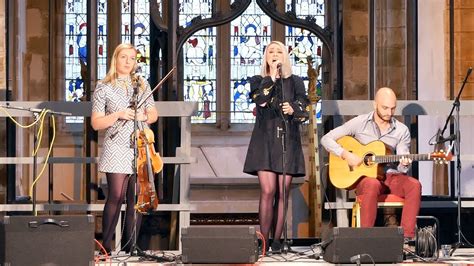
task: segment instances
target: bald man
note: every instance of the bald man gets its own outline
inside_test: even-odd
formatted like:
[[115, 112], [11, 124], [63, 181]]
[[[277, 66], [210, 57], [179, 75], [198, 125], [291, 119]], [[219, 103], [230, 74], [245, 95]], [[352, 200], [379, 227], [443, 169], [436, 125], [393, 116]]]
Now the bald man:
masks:
[[[410, 153], [410, 133], [407, 126], [395, 119], [393, 116], [395, 112], [397, 101], [396, 96], [392, 89], [384, 87], [378, 90], [373, 103], [374, 111], [364, 115], [360, 115], [348, 121], [344, 124], [332, 130], [321, 138], [321, 143], [327, 151], [332, 153], [338, 156], [347, 162], [349, 166], [358, 166], [363, 162], [363, 158], [346, 150], [335, 141], [344, 136], [350, 136], [358, 140], [361, 144], [365, 145], [373, 141], [382, 141], [393, 153], [401, 155]], [[404, 230], [404, 236], [409, 240], [414, 239], [415, 233], [416, 217], [419, 211], [421, 198], [421, 183], [416, 179], [406, 175], [411, 165], [411, 160], [403, 157], [397, 165], [387, 165], [385, 175], [385, 180], [364, 177], [359, 180], [356, 186], [356, 195], [362, 198], [363, 203], [361, 206], [361, 227], [373, 227], [375, 223], [377, 208], [377, 199], [380, 194], [394, 194], [405, 199], [405, 203], [402, 213], [401, 225]]]

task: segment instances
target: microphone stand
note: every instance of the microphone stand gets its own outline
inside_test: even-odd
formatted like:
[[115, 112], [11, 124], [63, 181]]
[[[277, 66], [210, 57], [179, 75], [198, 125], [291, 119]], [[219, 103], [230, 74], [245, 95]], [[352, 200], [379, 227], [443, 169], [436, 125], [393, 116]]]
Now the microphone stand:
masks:
[[[134, 195], [134, 202], [130, 203], [130, 202], [126, 203], [135, 205], [137, 201], [137, 191], [138, 187], [137, 183], [138, 173], [137, 175], [138, 159], [138, 137], [137, 133], [138, 129], [138, 120], [137, 118], [139, 86], [136, 82], [132, 82], [133, 90], [133, 94], [131, 106], [134, 111], [133, 138], [134, 142], [133, 143], [134, 156], [133, 165], [133, 172], [132, 179], [133, 177]], [[137, 246], [137, 228], [138, 218], [137, 211], [134, 211], [134, 224], [132, 238], [132, 242], [130, 245], [130, 255], [139, 255], [140, 251]]]
[[[288, 122], [288, 118], [281, 109], [281, 114], [283, 125], [283, 127], [277, 127], [277, 133], [279, 133], [277, 137], [281, 138], [282, 152], [282, 166], [283, 200], [283, 217], [284, 221], [283, 228], [283, 240], [282, 245], [280, 251], [282, 254], [286, 254], [289, 252], [297, 253], [290, 248], [291, 243], [288, 239], [287, 230], [288, 232], [287, 223], [287, 212], [288, 202], [286, 190], [286, 167], [287, 161], [286, 157], [287, 153], [287, 142]], [[281, 71], [281, 66], [278, 68], [280, 77], [279, 78], [281, 86], [281, 92], [282, 104], [286, 101], [285, 95], [284, 84]]]
[[[37, 123], [39, 118], [39, 114], [43, 112], [44, 109], [30, 108], [26, 108], [17, 106], [13, 106], [8, 103], [7, 102], [5, 106], [0, 106], [6, 109], [13, 109], [27, 111], [33, 114], [36, 122], [33, 127], [33, 150], [35, 149], [38, 142], [37, 134], [36, 133], [38, 129]], [[36, 182], [32, 189], [32, 215], [36, 215]], [[33, 164], [32, 169], [33, 181], [36, 177], [37, 173], [37, 153], [33, 153]], [[47, 114], [54, 115], [69, 116], [73, 113], [65, 112], [60, 112], [48, 110]], [[49, 163], [46, 160], [45, 163]]]
[[[143, 105], [148, 98], [152, 96], [151, 92], [147, 95], [143, 94], [139, 102], [139, 82], [134, 82], [136, 83], [132, 83], [133, 89], [133, 98], [131, 104], [131, 106], [134, 111], [134, 142], [133, 146], [134, 152], [133, 173], [132, 175], [134, 187], [134, 202], [126, 204], [131, 204], [135, 205], [138, 201], [137, 202], [138, 180], [138, 175], [137, 171], [138, 165], [138, 136], [137, 132], [139, 129], [137, 114], [138, 109]], [[160, 257], [152, 255], [146, 253], [138, 247], [137, 241], [138, 235], [137, 225], [138, 221], [138, 213], [137, 209], [134, 213], [134, 227], [130, 247], [130, 253], [132, 256], [136, 256], [140, 257], [144, 259], [149, 259], [157, 261], [169, 261], [164, 257]], [[170, 75], [175, 68], [173, 68], [168, 75]], [[157, 86], [152, 92], [157, 89]], [[131, 240], [127, 240], [127, 242]]]
[[[458, 240], [453, 246], [452, 250], [450, 251], [450, 255], [452, 255], [456, 249], [464, 245], [462, 241], [463, 235], [461, 229], [461, 184], [461, 160], [460, 143], [461, 139], [460, 128], [460, 117], [459, 113], [460, 107], [460, 100], [459, 100], [465, 85], [472, 71], [472, 66], [468, 70], [464, 80], [460, 89], [453, 103], [453, 106], [447, 118], [444, 126], [439, 136], [440, 142], [444, 142], [443, 137], [442, 137], [446, 129], [455, 109], [456, 111], [454, 126], [455, 135], [454, 142], [454, 147], [456, 155], [456, 159], [455, 164], [456, 166], [455, 177], [457, 193], [457, 232]], [[446, 140], [450, 140], [449, 136]]]

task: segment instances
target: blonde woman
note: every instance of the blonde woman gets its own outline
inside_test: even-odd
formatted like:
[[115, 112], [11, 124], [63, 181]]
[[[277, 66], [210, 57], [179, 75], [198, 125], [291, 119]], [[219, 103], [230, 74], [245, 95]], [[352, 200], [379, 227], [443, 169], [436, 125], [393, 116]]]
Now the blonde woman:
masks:
[[[281, 248], [280, 240], [284, 223], [283, 184], [285, 187], [286, 197], [288, 198], [292, 177], [305, 177], [305, 166], [299, 130], [299, 125], [308, 119], [308, 114], [306, 108], [308, 102], [303, 81], [299, 76], [293, 75], [286, 46], [282, 43], [274, 40], [266, 47], [260, 75], [253, 76], [250, 81], [251, 87], [250, 98], [256, 105], [256, 120], [249, 146], [244, 167], [244, 172], [249, 174], [258, 176], [261, 191], [259, 205], [259, 216], [260, 230], [263, 235], [268, 246], [270, 232], [273, 226], [273, 236], [272, 251], [279, 252]], [[286, 149], [285, 185], [283, 183], [283, 150], [284, 145]], [[286, 128], [285, 145], [282, 140], [282, 131]], [[287, 129], [283, 122], [287, 120]]]
[[[98, 83], [93, 95], [91, 123], [94, 130], [106, 130], [102, 151], [99, 162], [99, 171], [106, 174], [108, 186], [108, 194], [104, 209], [102, 226], [103, 236], [103, 246], [109, 254], [112, 249], [112, 239], [119, 215], [122, 203], [125, 197], [127, 201], [125, 231], [124, 236], [127, 243], [123, 248], [126, 252], [130, 251], [134, 227], [135, 221], [139, 229], [141, 216], [137, 213], [137, 221], [134, 220], [134, 195], [135, 181], [133, 177], [134, 169], [134, 146], [132, 142], [132, 135], [134, 127], [135, 111], [129, 106], [135, 97], [134, 92], [138, 93], [138, 100], [152, 92], [147, 81], [135, 75], [137, 63], [136, 59], [137, 51], [135, 47], [129, 44], [121, 44], [116, 47], [113, 55], [110, 68], [105, 78]], [[158, 114], [151, 96], [137, 111], [136, 117], [140, 124], [145, 127], [157, 121]]]

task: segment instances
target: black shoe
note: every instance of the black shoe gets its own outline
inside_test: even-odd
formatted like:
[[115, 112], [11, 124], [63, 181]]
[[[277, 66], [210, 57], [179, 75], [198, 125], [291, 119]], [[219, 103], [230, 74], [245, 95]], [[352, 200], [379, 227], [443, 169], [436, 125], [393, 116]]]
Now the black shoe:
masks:
[[271, 245], [272, 251], [272, 253], [281, 253], [281, 249], [282, 245], [280, 241], [278, 240], [274, 240]]
[[415, 246], [415, 238], [411, 237], [405, 237], [404, 240], [404, 245], [413, 246]]
[[111, 250], [106, 250], [100, 249], [98, 253], [98, 260], [101, 261], [105, 261], [110, 257], [111, 257], [112, 253], [111, 255]]
[[103, 256], [107, 255], [110, 256], [111, 254], [111, 250], [105, 249], [105, 251], [102, 249], [100, 249], [98, 254], [99, 256]]
[[121, 252], [125, 252], [123, 253], [132, 255], [134, 254], [131, 254], [131, 252], [129, 248], [123, 248], [122, 247]]

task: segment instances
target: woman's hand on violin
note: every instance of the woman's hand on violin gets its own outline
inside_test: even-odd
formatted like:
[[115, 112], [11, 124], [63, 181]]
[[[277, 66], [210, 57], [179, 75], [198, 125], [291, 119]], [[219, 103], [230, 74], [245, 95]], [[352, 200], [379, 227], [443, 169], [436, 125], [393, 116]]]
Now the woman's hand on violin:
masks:
[[[135, 111], [129, 108], [126, 109], [118, 112], [117, 111], [118, 119], [127, 120], [134, 120], [135, 118]], [[137, 121], [141, 121], [144, 122], [148, 120], [148, 117], [146, 113], [142, 111], [138, 111], [137, 114]]]
[[127, 108], [127, 109], [117, 112], [118, 118], [118, 119], [127, 120], [133, 120], [135, 117], [135, 113], [133, 109]]
[[142, 112], [138, 112], [137, 116], [137, 120], [142, 122], [146, 122], [148, 119], [148, 117], [146, 113]]

